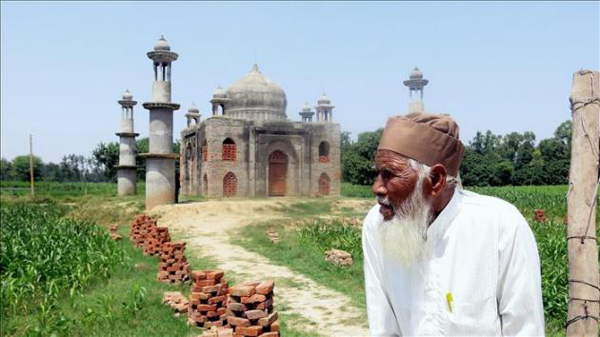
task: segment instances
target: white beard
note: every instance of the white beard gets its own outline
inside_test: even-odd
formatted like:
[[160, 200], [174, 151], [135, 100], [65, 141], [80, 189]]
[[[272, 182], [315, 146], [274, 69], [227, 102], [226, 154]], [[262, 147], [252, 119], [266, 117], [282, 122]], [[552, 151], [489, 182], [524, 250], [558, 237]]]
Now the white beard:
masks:
[[[423, 195], [421, 180], [416, 185], [414, 190], [409, 198], [402, 203], [398, 208], [394, 207], [394, 217], [388, 221], [384, 220], [379, 227], [379, 233], [383, 250], [386, 257], [403, 267], [408, 268], [424, 257], [425, 253], [427, 237], [427, 230], [432, 218], [431, 206], [427, 202]], [[378, 201], [383, 204], [392, 205], [387, 198], [379, 198]]]

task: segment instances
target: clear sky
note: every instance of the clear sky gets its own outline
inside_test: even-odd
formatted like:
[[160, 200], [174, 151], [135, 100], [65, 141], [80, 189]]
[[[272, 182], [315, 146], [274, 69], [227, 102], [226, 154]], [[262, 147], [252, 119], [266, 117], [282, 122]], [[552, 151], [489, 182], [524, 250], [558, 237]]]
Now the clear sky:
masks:
[[117, 101], [127, 87], [139, 103], [135, 110], [136, 130], [142, 138], [148, 134], [148, 113], [140, 104], [151, 99], [152, 63], [146, 56], [162, 33], [180, 58], [173, 64], [173, 100], [183, 108], [175, 114], [175, 137], [185, 125], [184, 111], [195, 101], [205, 117], [209, 115], [211, 93], [219, 83], [225, 88], [247, 73], [256, 59], [262, 72], [285, 90], [288, 98], [288, 118], [296, 120], [305, 100], [314, 105], [324, 89], [335, 105], [334, 120], [354, 135], [382, 127], [388, 116], [407, 112], [408, 90], [402, 83], [416, 64], [431, 83], [424, 89], [426, 111], [450, 113], [460, 124], [463, 141], [471, 140], [477, 130], [503, 134], [513, 131], [534, 131], [538, 140], [551, 136], [555, 128], [570, 117], [568, 100], [573, 72], [581, 68], [599, 69], [599, 2], [454, 2], [450, 3], [368, 2], [199, 2], [31, 2], [27, 3], [1, 2], [1, 153], [8, 159], [28, 152], [28, 134], [34, 134], [34, 151], [45, 161], [59, 161], [63, 155], [71, 153], [89, 155], [99, 142], [116, 141], [120, 125], [120, 108]]

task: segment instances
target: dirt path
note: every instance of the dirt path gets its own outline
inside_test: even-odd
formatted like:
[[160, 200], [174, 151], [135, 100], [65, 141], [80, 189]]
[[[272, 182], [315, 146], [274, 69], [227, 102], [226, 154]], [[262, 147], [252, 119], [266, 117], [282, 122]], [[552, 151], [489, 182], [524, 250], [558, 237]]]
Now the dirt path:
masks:
[[301, 331], [311, 330], [327, 336], [364, 336], [369, 334], [366, 325], [366, 312], [352, 305], [349, 297], [319, 284], [305, 276], [286, 267], [273, 264], [270, 260], [261, 255], [247, 250], [240, 246], [230, 243], [229, 231], [249, 224], [254, 221], [281, 218], [282, 214], [273, 210], [277, 205], [293, 202], [285, 199], [268, 199], [264, 200], [214, 201], [158, 207], [152, 213], [161, 215], [160, 226], [168, 226], [173, 236], [184, 239], [188, 244], [188, 254], [198, 254], [212, 257], [217, 263], [219, 267], [227, 272], [233, 272], [243, 280], [256, 279], [276, 279], [276, 294], [275, 301], [280, 313], [290, 315], [295, 318], [287, 321], [290, 326]]

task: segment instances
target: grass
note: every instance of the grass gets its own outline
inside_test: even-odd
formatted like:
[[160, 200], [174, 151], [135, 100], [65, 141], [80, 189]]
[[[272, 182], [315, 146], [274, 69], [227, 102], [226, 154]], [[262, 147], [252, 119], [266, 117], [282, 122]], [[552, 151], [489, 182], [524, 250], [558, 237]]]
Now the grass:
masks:
[[[362, 256], [360, 227], [350, 225], [340, 221], [323, 220], [299, 222], [300, 218], [316, 218], [331, 215], [331, 208], [318, 201], [305, 201], [281, 209], [291, 220], [272, 221], [241, 229], [242, 233], [233, 242], [241, 245], [250, 250], [271, 258], [274, 262], [306, 275], [322, 285], [327, 286], [348, 295], [356, 306], [365, 308], [364, 278], [362, 268]], [[506, 186], [504, 187], [486, 187], [466, 188], [481, 194], [491, 195], [507, 200], [516, 206], [528, 221], [536, 238], [541, 261], [543, 298], [548, 335], [564, 335], [568, 290], [568, 267], [566, 243], [566, 227], [563, 222], [566, 211], [566, 198], [567, 186]], [[355, 263], [349, 268], [335, 266], [324, 261], [324, 251], [331, 248], [337, 248], [351, 252]], [[342, 184], [342, 194], [346, 197], [354, 197], [373, 198], [369, 187]], [[545, 209], [550, 222], [538, 223], [533, 221], [533, 209]], [[281, 241], [278, 245], [271, 244], [265, 233], [272, 227], [280, 234]], [[600, 235], [600, 227], [596, 234]]]
[[[51, 302], [40, 302], [38, 306], [30, 310], [21, 310], [14, 313], [3, 313], [0, 321], [0, 336], [40, 335], [79, 336], [189, 336], [202, 334], [202, 329], [187, 326], [185, 315], [175, 318], [171, 309], [161, 303], [163, 292], [176, 290], [189, 295], [189, 285], [181, 286], [166, 285], [157, 281], [158, 261], [156, 257], [144, 256], [141, 249], [136, 249], [129, 241], [129, 222], [144, 209], [143, 194], [132, 197], [117, 197], [106, 189], [103, 194], [79, 194], [71, 195], [57, 191], [51, 191], [46, 195], [37, 194], [33, 199], [26, 195], [14, 195], [2, 192], [2, 205], [11, 207], [17, 204], [26, 203], [32, 205], [55, 203], [69, 209], [62, 218], [72, 221], [86, 221], [105, 231], [112, 224], [120, 224], [119, 231], [124, 239], [116, 244], [123, 254], [123, 262], [110, 271], [109, 278], [96, 278], [75, 292], [63, 291], [59, 293], [59, 300]], [[289, 326], [296, 321], [297, 317], [282, 314], [280, 320], [282, 336], [316, 336], [318, 335], [295, 330]], [[212, 269], [216, 267], [216, 263], [208, 257], [188, 253], [186, 255], [194, 269]], [[235, 273], [226, 271], [232, 286], [238, 278]], [[275, 309], [280, 311], [280, 304], [275, 303]], [[51, 185], [56, 190], [61, 185]], [[2, 241], [3, 246], [11, 243]], [[174, 236], [174, 240], [182, 239]]]
[[[360, 308], [365, 308], [364, 278], [362, 268], [362, 256], [354, 255], [354, 264], [349, 267], [338, 267], [324, 260], [324, 255], [327, 245], [325, 240], [319, 240], [325, 236], [335, 240], [341, 239], [332, 235], [323, 235], [317, 240], [313, 237], [308, 237], [304, 240], [301, 239], [302, 235], [308, 236], [315, 232], [302, 227], [297, 230], [291, 228], [293, 222], [289, 220], [279, 220], [242, 228], [243, 234], [233, 236], [232, 243], [241, 245], [250, 250], [269, 257], [274, 263], [287, 266], [291, 269], [307, 276], [325, 286], [346, 294], [350, 297], [353, 304]], [[274, 228], [280, 235], [280, 242], [276, 245], [271, 243], [265, 234], [270, 228]], [[331, 230], [337, 234], [342, 232], [332, 226]], [[342, 245], [335, 248], [345, 249], [349, 248]]]

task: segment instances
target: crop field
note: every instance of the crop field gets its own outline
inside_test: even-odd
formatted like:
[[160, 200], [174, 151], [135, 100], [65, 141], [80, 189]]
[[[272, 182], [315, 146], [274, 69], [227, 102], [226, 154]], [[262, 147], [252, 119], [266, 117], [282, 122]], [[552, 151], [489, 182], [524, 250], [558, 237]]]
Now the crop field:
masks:
[[[48, 313], [56, 304], [61, 296], [74, 296], [96, 280], [108, 278], [115, 267], [123, 262], [123, 255], [120, 245], [110, 239], [106, 232], [91, 222], [65, 218], [66, 207], [51, 203], [42, 205], [16, 203], [18, 204], [3, 204], [0, 210], [0, 220], [2, 227], [0, 234], [0, 261], [2, 318], [13, 317], [24, 313], [37, 312], [41, 317], [36, 332], [44, 333], [49, 317]], [[2, 323], [3, 331], [11, 328], [3, 324], [11, 322], [3, 318]]]
[[[323, 283], [350, 296], [355, 304], [365, 307], [364, 279], [362, 269], [361, 228], [359, 219], [325, 219], [308, 221], [272, 222], [243, 228], [246, 239], [237, 241], [249, 249], [274, 258], [278, 263], [286, 265], [311, 277], [316, 281]], [[541, 260], [543, 297], [548, 335], [564, 335], [564, 325], [566, 321], [568, 289], [568, 264], [564, 218], [566, 211], [566, 186], [532, 186], [516, 187], [492, 187], [466, 188], [475, 192], [501, 198], [510, 202], [518, 208], [528, 221], [535, 235]], [[337, 267], [323, 260], [324, 252], [332, 248], [340, 249], [351, 252], [355, 264], [349, 267]], [[373, 198], [369, 187], [343, 184], [342, 192], [345, 196]], [[276, 228], [282, 239], [279, 245], [271, 245], [264, 234], [268, 228]], [[549, 222], [542, 223], [533, 221], [533, 209], [545, 209]], [[311, 214], [316, 218], [328, 212]]]
[[[71, 198], [86, 195], [101, 196], [99, 195], [109, 196], [116, 195], [116, 183], [94, 183], [72, 182], [48, 182], [43, 181], [35, 183], [35, 192], [36, 196], [63, 198]], [[29, 182], [15, 181], [0, 181], [0, 186], [3, 196], [26, 196], [30, 194], [30, 186]], [[144, 190], [144, 183], [138, 183], [138, 193], [143, 196]]]

